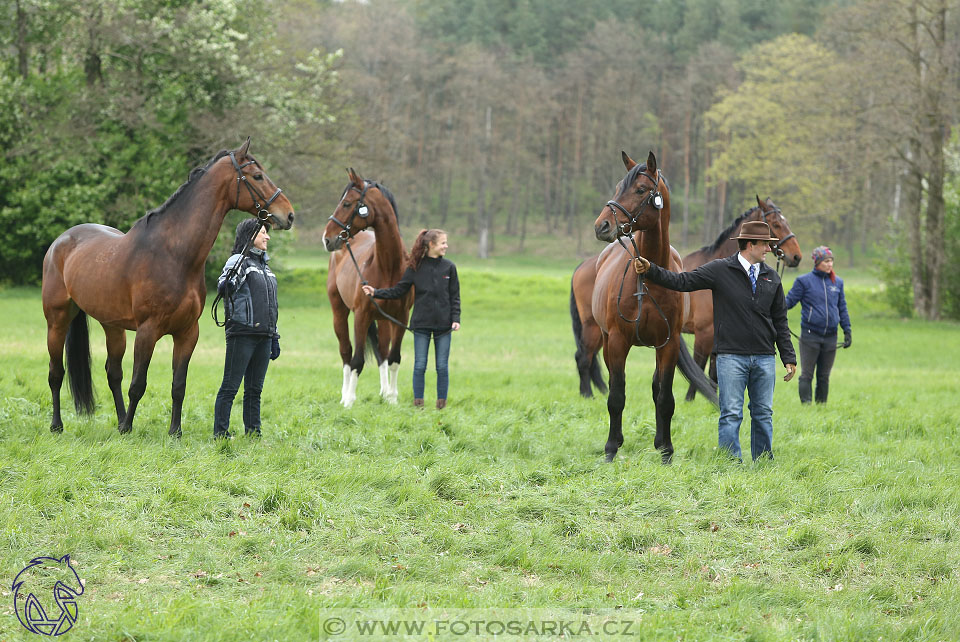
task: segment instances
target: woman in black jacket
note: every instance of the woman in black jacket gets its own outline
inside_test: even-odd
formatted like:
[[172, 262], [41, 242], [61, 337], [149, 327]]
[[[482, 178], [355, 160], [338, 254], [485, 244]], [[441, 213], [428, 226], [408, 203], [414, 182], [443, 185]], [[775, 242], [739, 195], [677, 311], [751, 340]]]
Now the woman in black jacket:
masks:
[[[259, 437], [261, 433], [260, 405], [263, 385], [269, 361], [278, 357], [280, 352], [278, 328], [277, 279], [268, 266], [267, 244], [270, 238], [267, 225], [260, 229], [245, 257], [242, 252], [258, 224], [257, 219], [247, 218], [237, 226], [233, 255], [228, 258], [218, 281], [218, 291], [225, 297], [226, 323], [226, 349], [223, 381], [216, 397], [214, 424], [214, 438], [233, 438], [228, 429], [233, 402], [242, 380], [244, 384], [243, 419], [246, 435]], [[243, 261], [239, 268], [234, 269], [238, 261]]]
[[412, 285], [415, 289], [414, 307], [409, 326], [414, 333], [415, 355], [413, 374], [414, 406], [423, 406], [426, 371], [431, 335], [434, 341], [437, 378], [437, 409], [443, 409], [446, 405], [449, 382], [448, 362], [451, 337], [451, 332], [460, 329], [460, 304], [459, 283], [455, 265], [444, 257], [448, 248], [446, 232], [438, 229], [421, 230], [414, 243], [408, 265], [399, 282], [394, 287], [377, 289], [365, 284], [362, 289], [369, 296], [382, 299], [396, 299], [405, 295]]

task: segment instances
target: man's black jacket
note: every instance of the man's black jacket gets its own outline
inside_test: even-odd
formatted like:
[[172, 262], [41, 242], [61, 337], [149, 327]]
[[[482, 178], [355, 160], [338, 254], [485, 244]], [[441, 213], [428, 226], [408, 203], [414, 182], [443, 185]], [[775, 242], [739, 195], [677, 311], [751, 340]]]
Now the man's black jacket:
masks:
[[460, 290], [456, 267], [452, 262], [441, 257], [433, 258], [424, 256], [417, 270], [408, 267], [397, 284], [389, 288], [376, 289], [373, 296], [382, 299], [399, 299], [408, 292], [411, 286], [415, 287], [414, 307], [410, 322], [411, 329], [448, 331], [454, 322], [460, 323]]
[[677, 291], [711, 290], [714, 310], [714, 351], [721, 354], [773, 354], [776, 343], [783, 364], [796, 364], [796, 358], [790, 337], [785, 300], [781, 282], [776, 272], [764, 263], [759, 264], [756, 292], [751, 291], [750, 279], [740, 263], [737, 254], [733, 256], [714, 260], [690, 272], [676, 273], [664, 269], [652, 263], [646, 275], [652, 282]]

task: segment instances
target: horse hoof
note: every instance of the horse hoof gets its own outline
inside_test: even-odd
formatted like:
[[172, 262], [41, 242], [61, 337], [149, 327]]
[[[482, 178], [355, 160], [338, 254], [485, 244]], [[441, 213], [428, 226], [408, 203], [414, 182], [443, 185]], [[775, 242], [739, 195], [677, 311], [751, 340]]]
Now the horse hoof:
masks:
[[61, 434], [63, 431], [63, 426], [54, 424], [49, 427], [51, 428], [50, 429], [51, 433], [57, 434]]
[[605, 463], [611, 463], [614, 461], [616, 454], [615, 452], [611, 453], [606, 453], [605, 458]]
[[131, 432], [132, 428], [132, 426], [126, 426], [121, 424], [118, 428], [118, 432], [121, 434], [127, 434]]
[[662, 456], [662, 465], [672, 465], [673, 450], [668, 452], [663, 452], [661, 456]]
[[182, 437], [182, 432], [180, 428], [175, 428], [177, 429], [172, 428], [168, 431], [168, 435], [170, 436], [178, 439]]

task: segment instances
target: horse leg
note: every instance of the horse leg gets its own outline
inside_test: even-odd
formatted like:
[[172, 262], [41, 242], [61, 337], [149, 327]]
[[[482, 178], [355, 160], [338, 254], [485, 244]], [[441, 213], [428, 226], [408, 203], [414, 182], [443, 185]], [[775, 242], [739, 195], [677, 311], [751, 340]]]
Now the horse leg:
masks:
[[52, 398], [52, 417], [49, 431], [62, 434], [63, 428], [60, 405], [60, 393], [65, 373], [63, 355], [66, 336], [69, 327], [76, 310], [71, 310], [69, 305], [53, 309], [45, 309], [47, 320], [47, 345], [49, 356], [48, 381]]
[[[378, 329], [378, 349], [380, 355], [388, 355], [393, 334], [392, 327], [393, 323], [388, 320], [381, 320], [376, 322]], [[380, 377], [380, 395], [382, 399], [389, 401], [390, 390], [389, 377], [389, 358], [384, 358], [378, 365]], [[395, 399], [390, 403], [396, 403]]]
[[355, 344], [354, 353], [344, 371], [346, 379], [341, 403], [348, 409], [356, 402], [356, 393], [359, 375], [362, 371], [365, 363], [364, 352], [365, 340], [372, 320], [369, 313], [361, 311], [354, 311], [354, 328]]
[[589, 356], [589, 376], [593, 383], [601, 394], [606, 394], [608, 390], [600, 365], [597, 355], [601, 348], [602, 344], [602, 333], [596, 322], [591, 319], [584, 327], [584, 344]]
[[[393, 326], [390, 352], [385, 361], [388, 365], [388, 391], [387, 400], [393, 404], [397, 403], [399, 394], [398, 383], [399, 370], [401, 358], [401, 346], [403, 337], [405, 333], [405, 328], [394, 324], [390, 324]], [[400, 319], [405, 325], [407, 321], [405, 313]]]
[[612, 462], [623, 443], [622, 422], [622, 415], [625, 404], [625, 366], [627, 355], [632, 345], [615, 331], [604, 338], [603, 347], [603, 353], [609, 374], [609, 391], [607, 405], [609, 417], [609, 430], [608, 439], [605, 445], [606, 462]]
[[154, 352], [156, 343], [161, 335], [153, 326], [141, 325], [136, 332], [134, 347], [134, 358], [132, 378], [129, 389], [129, 405], [125, 416], [118, 429], [121, 434], [125, 434], [131, 432], [137, 407], [146, 389], [148, 368]]
[[186, 381], [189, 362], [198, 340], [199, 332], [199, 324], [195, 322], [190, 326], [173, 335], [174, 346], [172, 362], [173, 376], [171, 392], [172, 398], [172, 407], [171, 420], [168, 434], [177, 438], [181, 437], [182, 406], [185, 395]]
[[118, 426], [124, 419], [126, 412], [122, 390], [122, 360], [126, 347], [126, 331], [122, 328], [108, 326], [102, 324], [106, 339], [107, 358], [105, 363], [108, 385], [113, 397], [117, 414]]
[[349, 362], [351, 357], [352, 349], [350, 338], [348, 319], [350, 311], [338, 293], [328, 294], [333, 312], [333, 320], [334, 330], [338, 340], [341, 359], [343, 366], [343, 379], [341, 393], [341, 404], [345, 404], [350, 376], [350, 369]]
[[[664, 347], [656, 351], [656, 367], [652, 384], [652, 393], [656, 415], [656, 431], [654, 447], [661, 452], [663, 464], [671, 464], [672, 456], [674, 451], [671, 438], [671, 423], [675, 408], [675, 401], [672, 388], [678, 357], [679, 348], [672, 340]], [[675, 340], [683, 340], [678, 335]]]

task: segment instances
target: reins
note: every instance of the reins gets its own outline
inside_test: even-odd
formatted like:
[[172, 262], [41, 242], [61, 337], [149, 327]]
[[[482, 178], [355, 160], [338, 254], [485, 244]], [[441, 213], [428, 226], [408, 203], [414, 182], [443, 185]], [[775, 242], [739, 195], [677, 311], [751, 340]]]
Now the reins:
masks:
[[[268, 199], [254, 186], [248, 182], [242, 169], [250, 165], [259, 165], [256, 161], [251, 159], [241, 165], [236, 159], [235, 152], [231, 151], [229, 157], [237, 173], [237, 192], [234, 209], [239, 209], [240, 187], [241, 183], [245, 186], [253, 202], [258, 223], [252, 235], [247, 241], [242, 249], [240, 258], [231, 269], [226, 276], [228, 282], [237, 276], [248, 255], [250, 247], [260, 232], [266, 225], [270, 215], [268, 208], [283, 191], [278, 187], [272, 196]], [[230, 316], [229, 309], [235, 293], [231, 293], [224, 304], [225, 316], [223, 323], [218, 319], [217, 308], [221, 300], [225, 300], [220, 290], [211, 305], [211, 314], [217, 327], [224, 327]]]
[[[607, 204], [612, 210], [616, 209], [625, 215], [627, 222], [619, 224], [614, 214], [614, 224], [617, 230], [617, 241], [632, 258], [628, 259], [622, 276], [617, 298], [617, 314], [623, 320], [634, 325], [635, 338], [638, 345], [659, 349], [665, 346], [672, 339], [672, 332], [669, 321], [656, 300], [646, 287], [644, 275], [638, 273], [636, 291], [632, 296], [637, 298], [638, 311], [635, 319], [629, 319], [622, 313], [621, 302], [627, 272], [641, 253], [632, 233], [633, 227], [646, 205], [650, 205], [659, 211], [662, 207], [662, 198], [659, 193], [659, 182], [645, 172], [640, 172], [654, 183], [655, 187], [641, 204], [636, 214], [632, 214], [628, 211], [616, 200], [609, 200]], [[642, 315], [642, 306], [644, 293], [650, 298], [667, 329], [667, 338], [659, 345], [647, 344], [640, 338], [640, 319]], [[633, 249], [633, 253], [623, 241], [622, 237], [629, 237]], [[661, 199], [658, 203], [657, 198]]]
[[[369, 285], [368, 279], [366, 280], [353, 252], [350, 244], [352, 224], [355, 217], [367, 218], [369, 211], [368, 207], [364, 202], [364, 198], [371, 183], [364, 180], [364, 188], [360, 190], [354, 186], [349, 187], [360, 193], [360, 197], [355, 204], [350, 217], [345, 224], [333, 215], [328, 218], [338, 224], [342, 229], [338, 236], [345, 246], [361, 281], [361, 285]], [[401, 327], [413, 333], [419, 332], [410, 327], [383, 310], [372, 295], [367, 295], [373, 305], [384, 318]], [[452, 330], [448, 330], [433, 336], [441, 336]]]

